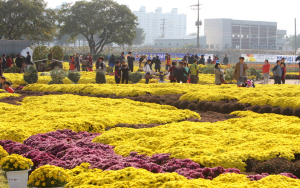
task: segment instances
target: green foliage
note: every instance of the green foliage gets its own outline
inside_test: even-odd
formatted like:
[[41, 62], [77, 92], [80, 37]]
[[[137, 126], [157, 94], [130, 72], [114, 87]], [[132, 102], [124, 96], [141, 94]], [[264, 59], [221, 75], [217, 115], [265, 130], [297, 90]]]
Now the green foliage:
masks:
[[52, 58], [56, 60], [61, 60], [59, 61], [63, 60], [64, 55], [63, 50], [60, 46], [55, 46], [51, 48], [49, 52], [49, 53], [53, 54]]
[[69, 70], [68, 75], [67, 74], [68, 79], [72, 81], [72, 82], [76, 84], [80, 80], [81, 74], [79, 72], [75, 71], [73, 71]]
[[225, 80], [229, 81], [233, 80], [233, 76], [234, 70], [233, 68], [227, 68], [225, 72]]
[[143, 74], [137, 71], [138, 72], [130, 73], [129, 76], [129, 81], [132, 83], [139, 83], [140, 81], [141, 79], [142, 81], [143, 75]]
[[262, 77], [263, 76], [259, 73], [262, 73], [262, 71], [259, 71], [253, 68], [251, 68], [247, 70], [247, 72], [251, 77], [252, 75], [256, 76], [257, 79], [261, 79]]
[[124, 45], [126, 44], [131, 45], [133, 40], [136, 36], [135, 30], [137, 23], [135, 22], [137, 18], [126, 5], [120, 5], [112, 0], [93, 0], [89, 1], [76, 1], [73, 5], [69, 4], [62, 6], [59, 12], [61, 29], [59, 35], [61, 36], [66, 35], [70, 35], [71, 38], [76, 38], [79, 34], [84, 35], [89, 45], [91, 54], [100, 54], [104, 46], [111, 43], [115, 43], [119, 45]]
[[206, 65], [205, 69], [202, 70], [202, 73], [205, 74], [214, 74], [215, 66], [216, 65]]
[[106, 79], [105, 74], [103, 71], [99, 70], [98, 70], [96, 74], [96, 83], [99, 84], [105, 84], [106, 83]]
[[56, 14], [54, 10], [50, 9], [46, 9], [47, 3], [43, 0], [11, 0], [5, 1], [1, 0], [0, 3], [0, 39], [3, 37], [8, 40], [19, 40], [25, 38], [29, 40], [34, 43], [44, 43], [52, 40], [56, 32]]
[[31, 65], [29, 65], [25, 68], [23, 78], [26, 83], [29, 84], [37, 83], [38, 79], [38, 73], [37, 69], [33, 66]]
[[33, 56], [33, 60], [39, 60], [46, 59], [47, 57], [47, 55], [49, 51], [47, 47], [45, 46], [38, 46], [34, 49]]
[[59, 68], [54, 68], [56, 69], [53, 69], [50, 73], [52, 79], [53, 80], [48, 83], [49, 84], [63, 84], [63, 79], [67, 76], [65, 71], [64, 70]]
[[113, 68], [109, 66], [107, 67], [106, 68], [106, 73], [112, 73], [113, 72]]
[[144, 43], [146, 35], [144, 32], [143, 28], [137, 28], [135, 29], [136, 35], [136, 36], [133, 41], [133, 43], [132, 41], [133, 45], [142, 45]]
[[10, 67], [4, 70], [4, 73], [18, 73], [20, 70], [20, 68], [16, 66], [11, 66], [13, 67]]

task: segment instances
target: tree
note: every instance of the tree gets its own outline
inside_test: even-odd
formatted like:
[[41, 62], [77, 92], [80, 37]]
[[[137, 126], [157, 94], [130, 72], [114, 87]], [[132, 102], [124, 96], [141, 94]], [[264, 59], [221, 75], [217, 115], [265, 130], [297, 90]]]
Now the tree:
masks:
[[100, 54], [106, 44], [113, 43], [120, 45], [128, 44], [131, 45], [133, 40], [136, 36], [135, 31], [137, 24], [136, 22], [137, 18], [130, 10], [126, 5], [121, 5], [111, 0], [94, 0], [90, 1], [77, 1], [72, 7], [70, 3], [61, 7], [59, 14], [60, 16], [60, 35], [70, 34], [72, 38], [76, 38], [79, 34], [83, 35], [86, 39], [88, 43], [90, 49], [90, 53], [95, 54]]
[[43, 43], [47, 41], [51, 41], [55, 34], [56, 25], [55, 23], [56, 19], [56, 15], [55, 11], [50, 9], [46, 9], [46, 3], [42, 0], [8, 0], [6, 1], [0, 1], [0, 39], [4, 38], [10, 40], [28, 39], [33, 41], [35, 43]]
[[[287, 37], [287, 42], [289, 43], [289, 47], [290, 45], [294, 51], [295, 49], [295, 35], [289, 35], [291, 36]], [[296, 38], [297, 42], [296, 47], [297, 49], [300, 48], [300, 34], [298, 34]]]
[[136, 45], [140, 45], [144, 43], [146, 35], [144, 32], [143, 28], [137, 28], [135, 29], [136, 35], [136, 36], [134, 40], [133, 39], [133, 44]]

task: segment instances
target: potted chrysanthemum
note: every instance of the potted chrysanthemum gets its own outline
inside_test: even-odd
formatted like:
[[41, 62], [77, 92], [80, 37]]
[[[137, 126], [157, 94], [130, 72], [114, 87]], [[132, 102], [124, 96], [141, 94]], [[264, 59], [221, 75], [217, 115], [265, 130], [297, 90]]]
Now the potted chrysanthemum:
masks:
[[28, 173], [33, 165], [32, 161], [29, 159], [23, 157], [23, 156], [15, 154], [13, 154], [5, 157], [1, 159], [0, 164], [2, 170], [6, 172], [7, 178], [9, 185], [10, 188], [27, 188], [28, 174]]
[[5, 157], [8, 156], [8, 152], [7, 154], [6, 149], [5, 151], [1, 145], [0, 148], [0, 160]]
[[42, 166], [37, 169], [33, 171], [29, 177], [28, 186], [37, 188], [41, 187], [46, 188], [61, 188], [63, 187], [69, 182], [70, 178], [70, 177], [66, 170], [63, 169], [63, 168], [51, 165], [44, 165], [46, 166]]

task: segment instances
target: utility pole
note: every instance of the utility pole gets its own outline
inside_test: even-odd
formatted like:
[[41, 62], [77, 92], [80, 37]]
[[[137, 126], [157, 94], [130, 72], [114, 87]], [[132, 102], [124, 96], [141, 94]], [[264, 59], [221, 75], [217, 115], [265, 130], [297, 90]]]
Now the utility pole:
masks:
[[296, 23], [296, 17], [295, 19], [295, 57], [297, 54], [297, 36]]
[[159, 19], [162, 20], [162, 25], [161, 23], [162, 27], [161, 29], [163, 30], [162, 38], [164, 38], [165, 34], [165, 28], [166, 20], [168, 19]]
[[197, 47], [199, 50], [200, 46], [199, 41], [200, 30], [200, 26], [202, 26], [202, 21], [200, 21], [200, 15], [199, 17], [200, 10], [200, 6], [203, 4], [199, 4], [199, 0], [198, 0], [198, 4], [197, 5], [193, 5], [191, 6], [195, 11], [195, 6], [197, 11], [198, 9], [198, 16], [196, 24], [197, 28]]

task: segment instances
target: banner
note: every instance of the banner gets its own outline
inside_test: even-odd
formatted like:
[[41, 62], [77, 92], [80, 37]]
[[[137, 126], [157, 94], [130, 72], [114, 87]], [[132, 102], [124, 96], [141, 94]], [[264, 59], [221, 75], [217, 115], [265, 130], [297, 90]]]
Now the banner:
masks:
[[270, 55], [254, 54], [242, 54], [242, 57], [245, 57], [245, 62], [265, 62], [263, 61], [267, 60], [271, 63], [276, 63], [277, 60], [282, 60], [280, 59], [285, 58], [285, 62], [288, 63], [295, 63], [296, 61], [296, 56], [288, 55]]
[[[141, 55], [145, 55], [147, 59], [151, 59], [151, 61], [154, 57], [159, 56], [159, 58], [161, 61], [165, 61], [165, 58], [166, 54], [164, 53], [133, 53], [134, 57], [135, 55], [135, 60], [137, 61], [139, 60]], [[181, 61], [184, 57], [184, 56], [188, 54], [181, 54], [169, 53], [171, 57], [172, 61]], [[202, 55], [204, 55], [205, 61], [206, 59], [206, 62], [209, 57], [210, 56], [212, 60], [213, 58], [213, 54], [196, 54], [200, 57]], [[127, 58], [127, 55], [126, 56]]]

